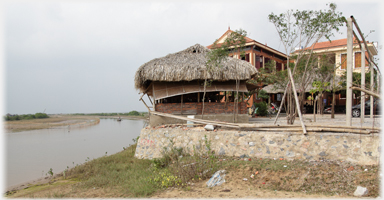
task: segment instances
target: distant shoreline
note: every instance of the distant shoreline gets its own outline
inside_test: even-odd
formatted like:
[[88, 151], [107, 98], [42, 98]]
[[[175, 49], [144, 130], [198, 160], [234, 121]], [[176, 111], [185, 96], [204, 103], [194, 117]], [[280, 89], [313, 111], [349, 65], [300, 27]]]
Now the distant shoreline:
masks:
[[5, 133], [12, 133], [24, 131], [35, 130], [43, 129], [58, 128], [66, 126], [77, 127], [89, 126], [94, 125], [99, 123], [100, 119], [104, 119], [108, 118], [117, 119], [120, 117], [121, 119], [140, 120], [144, 120], [148, 117], [140, 116], [109, 116], [87, 115], [77, 115], [59, 114], [57, 115], [52, 115], [48, 118], [40, 119], [22, 120], [10, 121], [4, 121], [4, 127]]

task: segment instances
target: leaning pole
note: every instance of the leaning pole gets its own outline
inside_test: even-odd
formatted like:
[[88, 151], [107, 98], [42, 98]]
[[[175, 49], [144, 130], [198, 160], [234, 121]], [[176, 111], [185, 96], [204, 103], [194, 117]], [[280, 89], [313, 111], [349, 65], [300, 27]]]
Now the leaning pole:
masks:
[[[365, 89], [365, 46], [363, 45], [361, 45], [361, 79], [361, 88]], [[361, 104], [360, 102], [361, 108], [360, 106], [361, 110], [360, 114], [361, 120], [361, 124], [365, 123], [364, 122], [365, 114], [365, 92], [362, 91], [361, 94]]]

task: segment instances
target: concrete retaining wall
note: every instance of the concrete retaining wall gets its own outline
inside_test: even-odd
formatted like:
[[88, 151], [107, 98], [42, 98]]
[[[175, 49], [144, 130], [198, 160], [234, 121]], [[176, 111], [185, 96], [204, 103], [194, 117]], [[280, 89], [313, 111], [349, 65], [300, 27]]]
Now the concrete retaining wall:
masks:
[[236, 156], [240, 156], [245, 155], [250, 157], [265, 158], [282, 158], [290, 160], [297, 159], [308, 160], [308, 161], [321, 159], [334, 160], [341, 160], [363, 165], [377, 165], [379, 161], [381, 145], [379, 134], [366, 135], [339, 133], [322, 133], [312, 134], [305, 136], [301, 134], [261, 132], [255, 131], [206, 131], [202, 128], [187, 128], [176, 127], [172, 128], [144, 128], [141, 132], [136, 151], [135, 157], [139, 158], [150, 159], [162, 157], [161, 151], [165, 148], [171, 148], [170, 140], [173, 140], [175, 147], [181, 147], [192, 153], [194, 148], [198, 150], [205, 150], [204, 144], [205, 134], [211, 143], [211, 147], [217, 155]]

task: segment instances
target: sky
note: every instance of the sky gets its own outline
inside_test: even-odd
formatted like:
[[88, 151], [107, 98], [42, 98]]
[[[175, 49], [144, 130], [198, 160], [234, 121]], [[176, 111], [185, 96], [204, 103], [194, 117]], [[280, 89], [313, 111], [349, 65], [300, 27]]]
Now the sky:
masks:
[[[273, 24], [268, 21], [268, 15], [284, 13], [289, 9], [308, 10], [326, 9], [326, 4], [330, 1], [224, 1], [83, 1], [16, 1], [4, 1], [1, 6], [3, 16], [0, 24], [2, 33], [0, 57], [2, 65], [2, 113], [21, 114], [29, 114], [44, 112], [49, 114], [66, 113], [85, 113], [147, 111], [145, 106], [139, 100], [139, 92], [134, 87], [134, 76], [137, 69], [150, 60], [183, 50], [197, 43], [206, 46], [210, 45], [230, 28], [234, 30], [242, 29], [247, 31], [248, 37], [283, 52], [283, 47]], [[377, 0], [351, 1], [334, 1], [345, 17], [353, 15], [363, 33], [367, 34], [372, 30], [376, 30], [368, 36], [367, 40], [378, 42], [380, 55], [382, 41], [380, 12], [384, 6]], [[342, 34], [337, 34], [332, 39], [346, 38], [346, 26], [341, 28]]]

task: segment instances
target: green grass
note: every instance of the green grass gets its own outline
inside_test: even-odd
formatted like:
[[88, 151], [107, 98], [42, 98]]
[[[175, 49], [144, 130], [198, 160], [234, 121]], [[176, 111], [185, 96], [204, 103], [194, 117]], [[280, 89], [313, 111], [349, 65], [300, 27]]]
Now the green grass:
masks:
[[124, 197], [148, 197], [157, 190], [156, 186], [152, 183], [148, 181], [153, 175], [151, 168], [151, 160], [134, 159], [134, 150], [136, 149], [136, 145], [132, 145], [121, 152], [93, 160], [72, 169], [68, 172], [70, 178], [78, 178], [82, 181], [78, 186], [86, 189], [93, 188], [112, 188], [119, 189]]
[[[183, 150], [174, 148], [164, 154], [164, 158], [151, 160], [138, 159], [133, 156], [137, 145], [133, 145], [120, 152], [109, 156], [105, 156], [85, 163], [72, 169], [67, 172], [68, 179], [73, 180], [79, 180], [75, 187], [89, 190], [96, 188], [119, 190], [117, 196], [122, 197], [150, 197], [157, 191], [170, 187], [178, 187], [188, 190], [189, 186], [186, 182], [195, 182], [208, 179], [218, 170], [225, 169], [229, 172], [234, 171], [240, 173], [248, 177], [253, 173], [258, 172], [254, 179], [249, 179], [249, 183], [256, 186], [262, 182], [266, 182], [265, 187], [271, 190], [301, 192], [308, 194], [341, 195], [351, 196], [358, 185], [368, 187], [369, 191], [369, 197], [377, 197], [379, 193], [380, 179], [379, 174], [379, 166], [361, 166], [345, 162], [331, 161], [319, 161], [309, 162], [301, 160], [290, 161], [277, 159], [261, 159], [251, 158], [251, 161], [247, 161], [241, 160], [237, 157], [229, 157], [215, 156], [211, 151], [201, 152], [191, 155]], [[203, 142], [202, 145], [210, 149], [210, 142]], [[58, 193], [51, 197], [58, 198], [64, 197]], [[351, 171], [347, 171], [351, 166], [355, 168]]]

